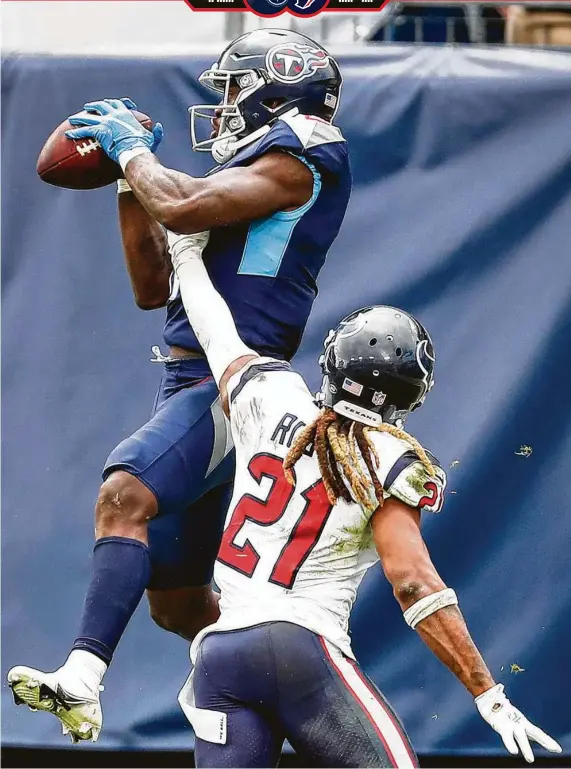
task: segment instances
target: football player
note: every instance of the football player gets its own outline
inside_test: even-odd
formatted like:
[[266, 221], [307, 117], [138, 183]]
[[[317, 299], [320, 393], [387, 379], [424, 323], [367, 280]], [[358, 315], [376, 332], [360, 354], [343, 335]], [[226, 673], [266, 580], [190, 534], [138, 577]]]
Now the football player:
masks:
[[395, 712], [355, 660], [347, 630], [350, 613], [363, 573], [379, 559], [406, 621], [469, 691], [482, 718], [499, 733], [508, 751], [534, 762], [530, 739], [556, 753], [562, 748], [514, 707], [492, 676], [468, 632], [454, 590], [445, 584], [433, 565], [419, 528], [422, 511], [440, 512], [447, 478], [435, 459], [402, 427], [409, 413], [421, 406], [433, 384], [434, 352], [429, 334], [417, 320], [400, 309], [383, 306], [363, 308], [344, 318], [326, 340], [321, 362], [323, 381], [317, 404], [302, 378], [283, 360], [257, 355], [240, 338], [227, 305], [213, 287], [200, 256], [208, 235], [191, 236], [175, 260], [184, 305], [220, 388], [224, 408], [229, 411], [236, 450], [236, 473], [233, 493], [215, 569], [215, 581], [221, 591], [220, 620], [197, 635], [190, 650], [194, 669], [178, 700], [196, 731], [196, 762], [199, 767], [276, 767], [285, 737], [307, 766], [352, 767], [417, 767], [415, 753]]
[[163, 166], [153, 153], [163, 137], [160, 123], [147, 132], [130, 113], [135, 105], [130, 100], [110, 99], [84, 105], [87, 112], [71, 118], [73, 138], [94, 137], [125, 174], [119, 185], [119, 216], [125, 257], [137, 304], [144, 309], [168, 306], [164, 338], [169, 351], [151, 420], [112, 451], [106, 463], [96, 510], [96, 539], [92, 573], [78, 634], [66, 663], [53, 674], [18, 666], [7, 675], [17, 703], [56, 714], [73, 740], [97, 739], [102, 720], [98, 689], [120, 637], [146, 589], [152, 616], [158, 624], [189, 639], [218, 616], [217, 601], [209, 587], [229, 499], [234, 466], [231, 435], [220, 404], [219, 394], [203, 351], [188, 323], [168, 253], [177, 256], [184, 234], [212, 231], [204, 257], [211, 278], [230, 306], [243, 338], [257, 353], [288, 361], [296, 352], [317, 292], [316, 280], [341, 225], [352, 189], [346, 142], [334, 123], [342, 81], [337, 63], [318, 43], [296, 32], [271, 29], [253, 31], [232, 42], [199, 81], [217, 92], [221, 103], [191, 108], [191, 133], [194, 150], [209, 151], [220, 166], [204, 178], [195, 178]]

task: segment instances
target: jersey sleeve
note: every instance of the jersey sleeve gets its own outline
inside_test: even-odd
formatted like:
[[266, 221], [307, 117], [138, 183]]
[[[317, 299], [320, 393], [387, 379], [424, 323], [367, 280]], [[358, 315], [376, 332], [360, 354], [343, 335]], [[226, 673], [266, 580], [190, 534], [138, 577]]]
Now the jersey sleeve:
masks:
[[[253, 380], [257, 380], [259, 385], [261, 377], [267, 382], [267, 374], [278, 371], [294, 373], [289, 363], [274, 358], [266, 357], [259, 357], [249, 362], [229, 379], [227, 386], [230, 410], [234, 407], [247, 384]], [[268, 397], [272, 396], [268, 387]]]
[[435, 470], [435, 475], [430, 475], [418, 456], [414, 451], [405, 451], [396, 461], [388, 472], [383, 485], [386, 493], [419, 510], [437, 513], [442, 509], [446, 484], [446, 474], [433, 456], [428, 455]]
[[253, 360], [231, 377], [228, 383], [228, 395], [230, 407], [230, 418], [235, 444], [257, 444], [266, 437], [266, 432], [272, 424], [272, 415], [283, 410], [297, 412], [300, 406], [305, 410], [309, 403], [313, 404], [313, 399], [302, 377], [285, 361], [267, 357], [261, 357]]

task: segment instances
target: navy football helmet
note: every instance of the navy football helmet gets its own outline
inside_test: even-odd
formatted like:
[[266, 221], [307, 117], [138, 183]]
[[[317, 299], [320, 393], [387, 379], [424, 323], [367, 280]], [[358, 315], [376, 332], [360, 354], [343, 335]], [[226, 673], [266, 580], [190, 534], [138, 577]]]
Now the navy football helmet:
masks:
[[376, 425], [382, 422], [402, 424], [410, 412], [420, 407], [434, 382], [433, 374], [435, 357], [432, 341], [427, 331], [414, 317], [399, 309], [387, 306], [374, 306], [357, 310], [343, 319], [335, 330], [331, 331], [326, 339], [324, 352], [319, 361], [323, 374], [322, 392], [318, 394], [318, 402], [351, 419], [371, 425]]
[[[304, 35], [293, 31], [267, 28], [257, 30], [244, 34], [228, 45], [212, 68], [202, 73], [198, 81], [221, 94], [219, 105], [198, 105], [190, 108], [192, 147], [198, 151], [210, 151], [217, 162], [223, 163], [230, 159], [237, 150], [263, 135], [279, 117], [295, 109], [301, 114], [314, 115], [330, 122], [336, 113], [342, 81], [340, 70], [335, 60], [315, 41]], [[218, 120], [219, 128], [215, 135], [201, 140], [199, 135], [205, 128], [204, 121], [208, 121], [208, 134], [212, 129], [212, 119]]]

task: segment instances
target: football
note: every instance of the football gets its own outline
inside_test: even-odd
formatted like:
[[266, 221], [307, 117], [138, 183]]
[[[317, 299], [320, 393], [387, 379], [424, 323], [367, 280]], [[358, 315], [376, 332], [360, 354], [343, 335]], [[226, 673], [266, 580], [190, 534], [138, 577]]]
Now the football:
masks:
[[[45, 143], [38, 158], [36, 169], [38, 174], [43, 181], [54, 186], [78, 190], [95, 189], [111, 184], [123, 175], [120, 166], [109, 158], [96, 140], [92, 138], [75, 140], [67, 137], [64, 132], [74, 128], [67, 119], [54, 130]], [[153, 124], [151, 118], [141, 112], [133, 111], [133, 114], [144, 127], [150, 130]]]

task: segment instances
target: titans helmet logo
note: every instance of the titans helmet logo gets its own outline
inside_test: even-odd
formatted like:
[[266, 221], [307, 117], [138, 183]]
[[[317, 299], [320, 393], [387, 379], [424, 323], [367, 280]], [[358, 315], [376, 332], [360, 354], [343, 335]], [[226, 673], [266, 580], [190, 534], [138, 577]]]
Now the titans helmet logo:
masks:
[[[281, 82], [291, 84], [297, 83], [311, 76], [317, 70], [328, 66], [330, 61], [325, 51], [315, 47], [299, 43], [284, 44], [283, 43], [275, 46], [268, 51], [266, 58], [266, 67], [275, 79]], [[313, 0], [301, 0], [301, 2], [313, 2]]]

